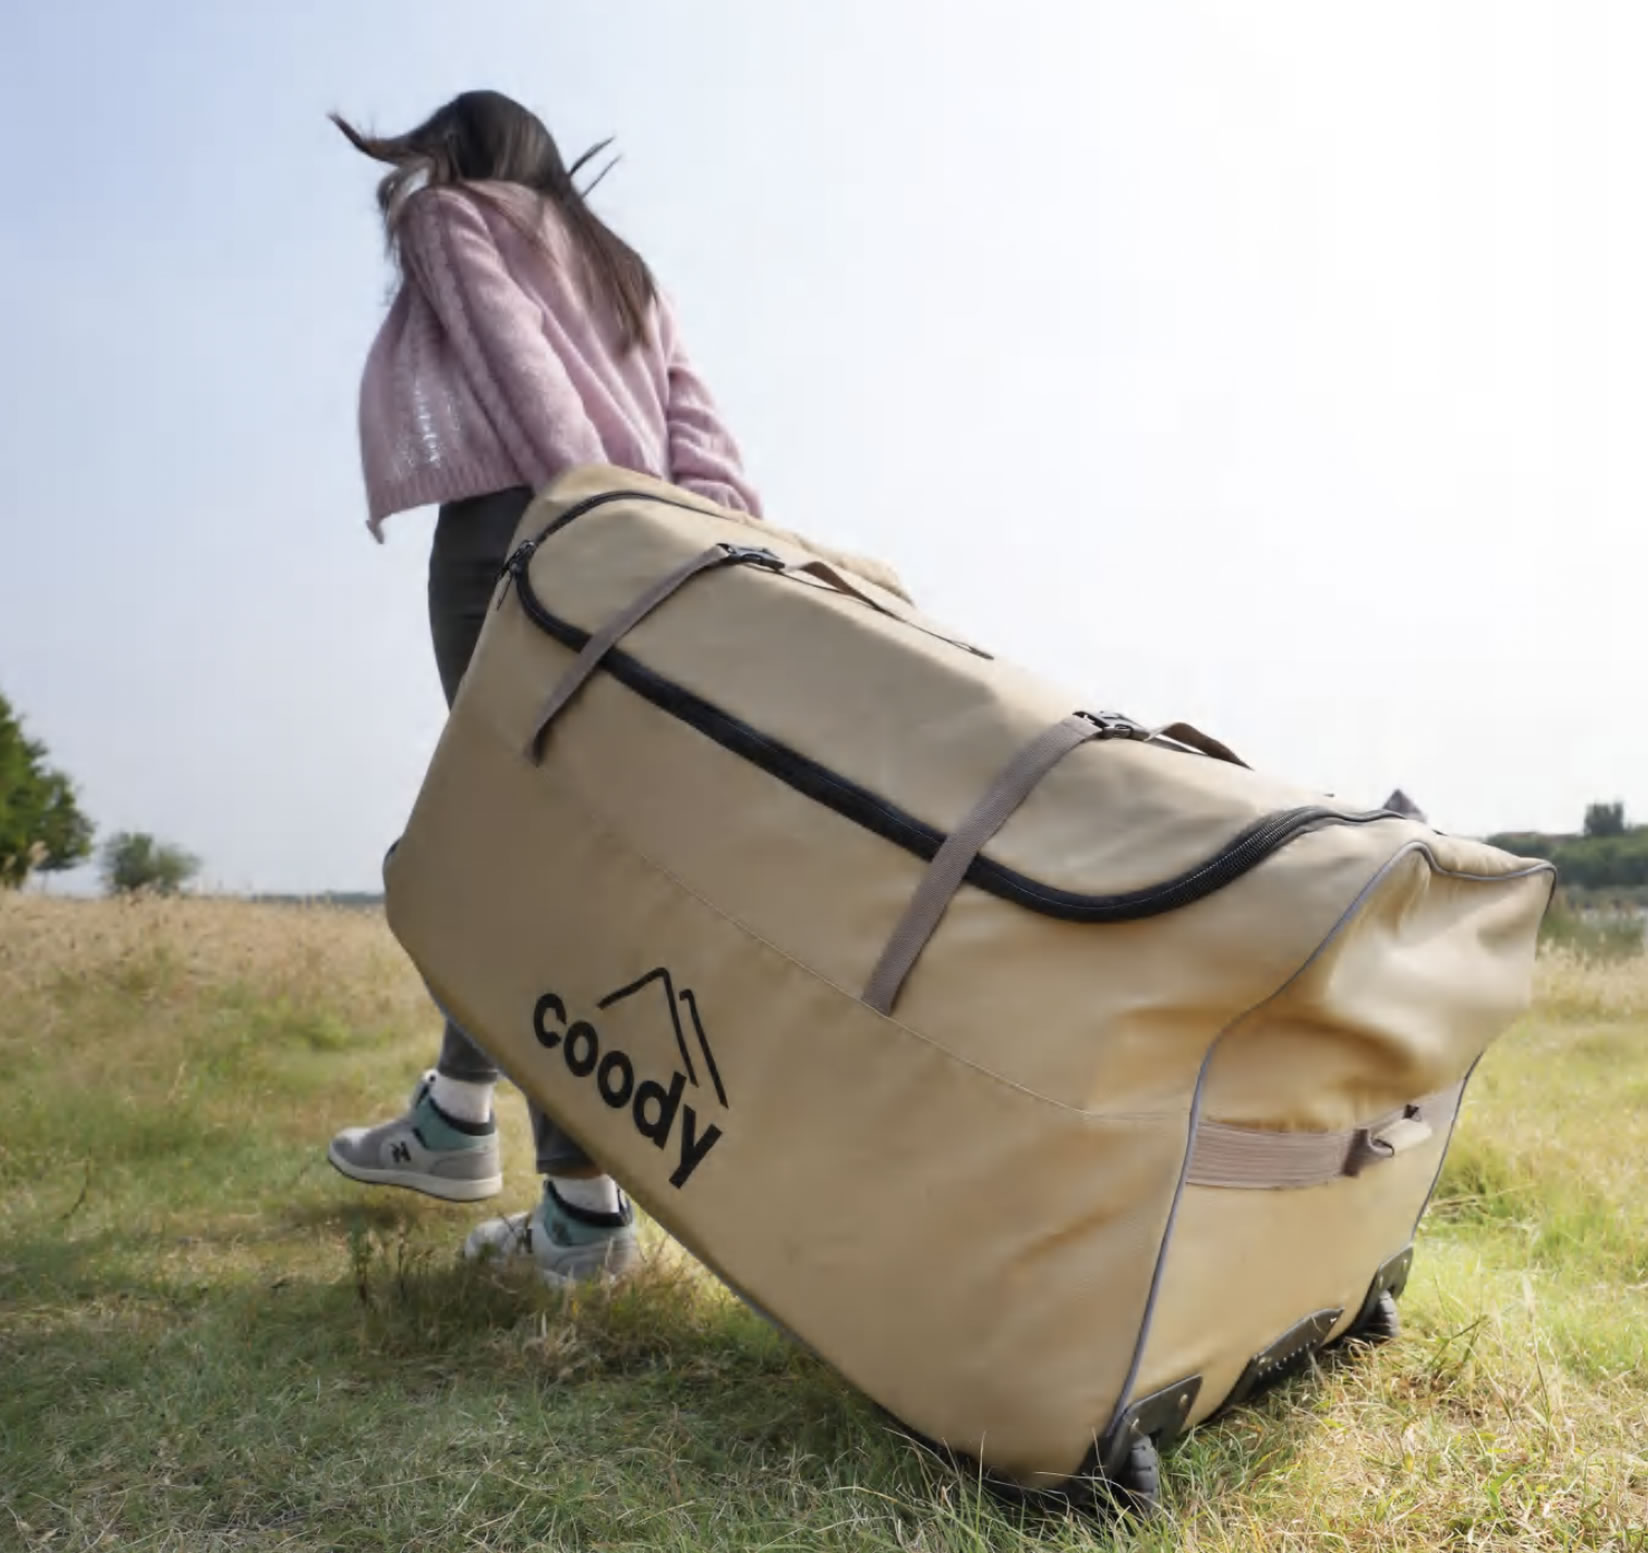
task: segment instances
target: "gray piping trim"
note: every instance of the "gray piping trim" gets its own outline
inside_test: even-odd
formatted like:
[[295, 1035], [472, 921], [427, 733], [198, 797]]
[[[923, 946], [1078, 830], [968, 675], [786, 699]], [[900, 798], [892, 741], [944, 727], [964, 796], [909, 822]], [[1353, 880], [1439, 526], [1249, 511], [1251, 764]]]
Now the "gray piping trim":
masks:
[[1309, 955], [1275, 990], [1227, 1023], [1215, 1036], [1199, 1068], [1187, 1121], [1185, 1151], [1153, 1273], [1141, 1326], [1127, 1375], [1113, 1412], [1100, 1436], [1101, 1447], [1109, 1444], [1116, 1425], [1130, 1404], [1149, 1338], [1177, 1217], [1188, 1177], [1202, 1105], [1204, 1085], [1213, 1058], [1226, 1036], [1274, 1001], [1307, 972], [1363, 908], [1369, 898], [1408, 854], [1419, 852], [1427, 858], [1435, 874], [1468, 882], [1499, 883], [1528, 878], [1543, 873], [1556, 877], [1554, 864], [1542, 863], [1505, 874], [1478, 874], [1443, 867], [1427, 840], [1415, 840], [1404, 844], [1375, 872]]
[[1458, 1093], [1441, 1152], [1428, 1190], [1410, 1231], [1410, 1242], [1417, 1234], [1418, 1229], [1430, 1206], [1442, 1173], [1463, 1106], [1464, 1097], [1476, 1069], [1485, 1053], [1481, 1053], [1472, 1063], [1465, 1076], [1460, 1082]]
[[[1458, 1123], [1470, 1082], [1485, 1053], [1484, 1051], [1474, 1060], [1460, 1084], [1459, 1095], [1432, 1181], [1410, 1231], [1409, 1241], [1414, 1239], [1434, 1197]], [[1554, 865], [1548, 865], [1553, 887], [1546, 907], [1547, 913], [1555, 894], [1556, 869]], [[1529, 869], [1510, 877], [1526, 877], [1541, 870]]]

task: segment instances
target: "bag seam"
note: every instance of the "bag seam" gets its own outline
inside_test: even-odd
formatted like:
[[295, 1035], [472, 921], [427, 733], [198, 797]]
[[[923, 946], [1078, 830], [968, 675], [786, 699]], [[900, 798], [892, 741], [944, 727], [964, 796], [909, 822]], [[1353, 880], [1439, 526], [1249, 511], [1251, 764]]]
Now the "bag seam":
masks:
[[[1188, 1114], [1184, 1154], [1159, 1248], [1132, 1360], [1111, 1417], [1096, 1438], [1105, 1445], [1128, 1407], [1147, 1348], [1181, 1202], [1186, 1191], [1205, 1083], [1214, 1055], [1227, 1037], [1258, 1015], [1294, 986], [1363, 911], [1369, 901], [1407, 855], [1420, 854], [1435, 875], [1471, 883], [1508, 883], [1555, 872], [1549, 863], [1535, 864], [1511, 873], [1487, 875], [1446, 867], [1423, 837], [1405, 841], [1381, 864], [1357, 892], [1314, 948], [1270, 994], [1235, 1016], [1214, 1037], [1199, 1068]], [[1443, 1161], [1457, 1123], [1458, 1109], [1442, 1151]], [[1431, 1187], [1432, 1195], [1443, 1165], [1440, 1160]], [[1414, 1226], [1415, 1232], [1424, 1215], [1423, 1205]], [[1465, 1076], [1467, 1084], [1475, 1062]]]

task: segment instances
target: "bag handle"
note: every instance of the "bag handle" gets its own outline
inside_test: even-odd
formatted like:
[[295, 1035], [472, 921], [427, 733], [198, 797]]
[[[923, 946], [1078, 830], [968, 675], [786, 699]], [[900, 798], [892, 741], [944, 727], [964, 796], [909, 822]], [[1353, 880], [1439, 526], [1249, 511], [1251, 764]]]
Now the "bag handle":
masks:
[[1308, 1188], [1362, 1173], [1427, 1143], [1447, 1126], [1460, 1104], [1464, 1081], [1426, 1096], [1363, 1126], [1328, 1132], [1280, 1131], [1202, 1120], [1196, 1130], [1186, 1182], [1201, 1187], [1272, 1190]]
[[755, 564], [771, 570], [784, 570], [784, 562], [770, 550], [722, 544], [711, 546], [651, 584], [586, 639], [585, 645], [539, 709], [524, 749], [525, 757], [534, 764], [541, 764], [543, 739], [553, 721], [573, 698], [619, 640], [696, 575], [732, 564]]
[[1069, 753], [1086, 742], [1108, 736], [1101, 723], [1077, 713], [1054, 724], [1016, 754], [973, 807], [940, 846], [887, 943], [864, 989], [863, 1002], [880, 1013], [888, 1015], [901, 987], [937, 927], [975, 858], [1053, 767]]

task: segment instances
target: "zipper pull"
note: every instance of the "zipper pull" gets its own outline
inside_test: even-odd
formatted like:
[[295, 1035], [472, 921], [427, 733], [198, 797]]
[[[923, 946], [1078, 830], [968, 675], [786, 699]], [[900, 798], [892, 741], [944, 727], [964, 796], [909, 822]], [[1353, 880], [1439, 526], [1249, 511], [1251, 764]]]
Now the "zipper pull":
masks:
[[720, 547], [725, 551], [727, 564], [750, 564], [775, 572], [781, 572], [787, 569], [785, 561], [772, 551], [763, 547], [742, 546], [724, 544]]
[[511, 579], [519, 582], [539, 544], [538, 538], [531, 538], [522, 542], [508, 557], [500, 572], [500, 586], [493, 611], [500, 609], [508, 590], [508, 584]]

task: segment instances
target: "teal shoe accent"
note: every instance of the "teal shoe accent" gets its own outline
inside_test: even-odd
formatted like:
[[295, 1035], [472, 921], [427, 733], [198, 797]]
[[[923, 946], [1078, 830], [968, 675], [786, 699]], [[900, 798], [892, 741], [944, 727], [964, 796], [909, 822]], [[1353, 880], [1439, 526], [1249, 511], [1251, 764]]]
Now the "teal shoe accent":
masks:
[[473, 1202], [497, 1195], [503, 1184], [496, 1122], [478, 1130], [469, 1130], [438, 1112], [428, 1094], [435, 1074], [424, 1074], [404, 1115], [374, 1126], [346, 1128], [334, 1136], [328, 1149], [328, 1161], [345, 1176], [365, 1184], [398, 1186], [450, 1201]]
[[597, 1279], [621, 1278], [634, 1271], [640, 1262], [640, 1247], [634, 1224], [634, 1209], [626, 1197], [620, 1196], [620, 1212], [612, 1214], [589, 1213], [563, 1202], [546, 1180], [544, 1194], [534, 1209], [484, 1222], [469, 1234], [461, 1254], [468, 1260], [531, 1260], [548, 1283], [563, 1285]]
[[411, 1122], [427, 1148], [433, 1151], [463, 1151], [495, 1147], [496, 1123], [491, 1121], [483, 1132], [475, 1132], [461, 1129], [436, 1106], [429, 1092], [426, 1088], [420, 1095], [411, 1114]]

